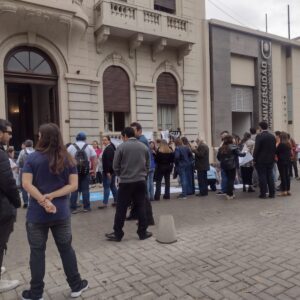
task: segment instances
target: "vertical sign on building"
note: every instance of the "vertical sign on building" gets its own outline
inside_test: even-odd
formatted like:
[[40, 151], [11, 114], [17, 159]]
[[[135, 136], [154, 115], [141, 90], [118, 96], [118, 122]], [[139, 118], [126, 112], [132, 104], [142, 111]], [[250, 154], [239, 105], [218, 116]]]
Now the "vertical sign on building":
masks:
[[259, 65], [260, 91], [260, 105], [261, 119], [268, 123], [270, 129], [274, 128], [273, 127], [273, 106], [272, 83], [272, 46], [270, 41], [263, 40], [260, 42], [261, 54]]

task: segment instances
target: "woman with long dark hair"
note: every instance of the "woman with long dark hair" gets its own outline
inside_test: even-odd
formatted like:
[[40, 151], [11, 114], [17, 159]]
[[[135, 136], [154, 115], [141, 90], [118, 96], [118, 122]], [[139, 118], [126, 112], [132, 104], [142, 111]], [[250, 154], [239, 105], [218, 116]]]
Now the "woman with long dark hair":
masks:
[[288, 134], [285, 132], [281, 132], [280, 135], [280, 141], [276, 149], [276, 154], [278, 159], [277, 162], [278, 169], [280, 174], [281, 182], [280, 189], [281, 187], [281, 192], [278, 196], [286, 196], [291, 195], [290, 190], [290, 175], [289, 171], [290, 167], [290, 162], [292, 154], [291, 144], [289, 142]]
[[220, 161], [221, 167], [224, 171], [226, 175], [227, 179], [226, 194], [227, 199], [234, 199], [235, 197], [233, 194], [234, 182], [236, 174], [236, 171], [238, 156], [245, 156], [246, 154], [239, 151], [238, 147], [234, 144], [233, 137], [229, 135], [228, 135], [224, 137], [222, 146], [219, 149], [217, 155], [217, 159]]
[[30, 247], [30, 262], [31, 276], [30, 289], [23, 291], [22, 298], [26, 300], [33, 299], [42, 299], [44, 287], [45, 263], [45, 257], [46, 245], [49, 229], [50, 229], [61, 257], [65, 274], [69, 285], [71, 289], [71, 297], [78, 297], [88, 288], [88, 284], [87, 280], [82, 280], [78, 271], [76, 255], [71, 245], [72, 239], [69, 200], [70, 193], [77, 190], [78, 178], [76, 164], [65, 148], [59, 128], [56, 124], [49, 123], [42, 125], [39, 129], [39, 140], [36, 148], [36, 152], [32, 153], [28, 158], [23, 169], [23, 187], [30, 195], [26, 226], [28, 240]]

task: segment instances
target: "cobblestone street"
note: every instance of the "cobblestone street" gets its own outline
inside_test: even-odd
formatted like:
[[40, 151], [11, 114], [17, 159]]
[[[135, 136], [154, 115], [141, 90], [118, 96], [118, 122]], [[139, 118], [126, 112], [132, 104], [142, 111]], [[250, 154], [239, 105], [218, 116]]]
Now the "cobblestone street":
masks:
[[[82, 299], [114, 299], [118, 300], [129, 299], [145, 300], [152, 299], [250, 299], [278, 299], [283, 300], [300, 299], [300, 204], [299, 200], [300, 182], [293, 181], [292, 191], [294, 195], [290, 197], [262, 200], [252, 194], [237, 192], [237, 199], [229, 201], [212, 193], [206, 198], [192, 197], [185, 200], [163, 200], [153, 203], [156, 222], [162, 214], [173, 214], [177, 228], [178, 242], [170, 245], [159, 244], [155, 240], [156, 226], [149, 229], [154, 232], [154, 237], [144, 241], [138, 241], [135, 222], [126, 222], [124, 240], [120, 243], [107, 242], [103, 234], [111, 232], [114, 208], [98, 211], [96, 202], [91, 213], [72, 215], [74, 241], [73, 245], [76, 251], [81, 275], [89, 281], [90, 287], [83, 295]], [[0, 300], [19, 299], [22, 289], [27, 288], [30, 279], [29, 264], [29, 250], [25, 230], [25, 210], [20, 209], [15, 231], [11, 237], [8, 250], [4, 263], [8, 270], [4, 278], [19, 279], [22, 283], [17, 290], [0, 295]], [[44, 299], [69, 299], [70, 291], [66, 283], [60, 259], [50, 233], [48, 244]]]

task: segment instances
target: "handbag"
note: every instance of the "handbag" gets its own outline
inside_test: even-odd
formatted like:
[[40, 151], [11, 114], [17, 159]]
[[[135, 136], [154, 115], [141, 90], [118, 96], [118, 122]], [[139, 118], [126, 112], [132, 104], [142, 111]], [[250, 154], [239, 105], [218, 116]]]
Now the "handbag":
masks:
[[0, 225], [2, 222], [2, 224], [8, 221], [12, 218], [15, 217], [16, 213], [15, 213], [16, 211], [14, 207], [6, 196], [2, 194], [0, 194], [0, 199], [1, 197], [0, 204]]

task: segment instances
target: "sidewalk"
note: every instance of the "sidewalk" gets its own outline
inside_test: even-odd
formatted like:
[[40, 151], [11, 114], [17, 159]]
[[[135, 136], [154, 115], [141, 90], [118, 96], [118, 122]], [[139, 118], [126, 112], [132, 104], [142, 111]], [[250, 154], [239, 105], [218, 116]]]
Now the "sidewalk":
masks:
[[[72, 215], [74, 241], [73, 245], [76, 251], [82, 277], [89, 280], [90, 288], [81, 299], [134, 299], [138, 300], [159, 299], [225, 299], [229, 300], [242, 299], [278, 299], [283, 300], [300, 299], [300, 204], [298, 195], [300, 191], [300, 182], [293, 181], [291, 197], [261, 200], [254, 197], [258, 194], [237, 192], [237, 199], [228, 201], [212, 192], [208, 198], [190, 197], [186, 200], [171, 199], [152, 203], [156, 222], [161, 214], [173, 214], [178, 234], [178, 242], [170, 245], [163, 245], [155, 242], [156, 226], [148, 228], [155, 234], [150, 240], [138, 241], [135, 222], [126, 222], [124, 240], [120, 243], [113, 243], [105, 240], [104, 233], [112, 231], [114, 208], [110, 207], [105, 210], [97, 211], [98, 202], [93, 203], [93, 209], [91, 213]], [[25, 229], [25, 210], [20, 209], [15, 231], [12, 235], [4, 263], [8, 271], [4, 277], [21, 280], [22, 284], [16, 291], [0, 294], [0, 300], [17, 299], [30, 280], [29, 261], [29, 252]], [[69, 291], [55, 245], [50, 233], [48, 241], [44, 299], [69, 299]]]

